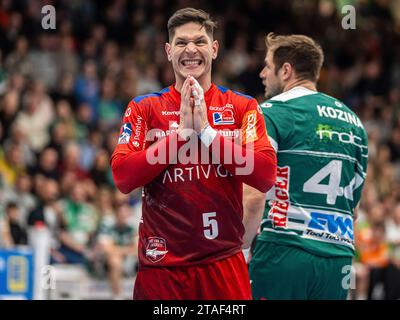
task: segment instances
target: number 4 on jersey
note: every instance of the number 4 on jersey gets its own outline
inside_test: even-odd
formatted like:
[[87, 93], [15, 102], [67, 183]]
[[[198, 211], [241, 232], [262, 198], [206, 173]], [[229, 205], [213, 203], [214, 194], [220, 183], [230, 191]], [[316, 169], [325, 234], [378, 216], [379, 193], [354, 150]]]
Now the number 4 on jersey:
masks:
[[[338, 196], [344, 196], [346, 199], [353, 200], [353, 194], [354, 190], [358, 188], [362, 184], [363, 178], [357, 174], [353, 178], [348, 185], [344, 187], [340, 187], [340, 183], [342, 172], [342, 161], [338, 160], [332, 160], [325, 166], [316, 173], [308, 180], [304, 183], [303, 188], [303, 192], [315, 193], [322, 194], [326, 194], [327, 198], [326, 200], [327, 204], [334, 205]], [[321, 184], [320, 182], [329, 176], [329, 180], [328, 184]]]

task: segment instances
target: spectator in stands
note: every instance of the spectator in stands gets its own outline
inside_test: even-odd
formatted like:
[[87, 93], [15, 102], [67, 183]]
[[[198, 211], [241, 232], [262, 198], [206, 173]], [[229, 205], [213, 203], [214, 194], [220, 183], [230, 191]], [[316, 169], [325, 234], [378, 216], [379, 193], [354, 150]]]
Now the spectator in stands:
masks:
[[16, 179], [16, 183], [14, 188], [6, 188], [4, 187], [2, 192], [0, 192], [0, 210], [4, 209], [2, 205], [11, 202], [17, 203], [20, 212], [19, 216], [20, 220], [20, 224], [25, 227], [27, 223], [28, 216], [31, 210], [33, 210], [36, 205], [36, 197], [33, 193], [33, 188], [32, 177], [28, 174], [24, 172], [18, 174]]
[[90, 106], [92, 113], [92, 120], [97, 120], [98, 114], [98, 105], [100, 93], [100, 85], [98, 80], [97, 67], [96, 62], [92, 60], [89, 60], [84, 63], [83, 68], [83, 74], [78, 77], [75, 83], [75, 94], [78, 103], [86, 103]]
[[0, 213], [0, 248], [10, 248], [12, 245], [12, 239], [6, 218], [4, 217], [2, 213]]
[[89, 247], [93, 238], [93, 236], [97, 226], [98, 218], [94, 208], [87, 200], [87, 191], [82, 183], [75, 183], [71, 188], [70, 193], [68, 198], [62, 199], [62, 210], [65, 223], [65, 229], [60, 233], [59, 238], [61, 245], [58, 251], [63, 255], [68, 263], [73, 263], [86, 264], [89, 257]]
[[6, 221], [8, 225], [9, 232], [11, 236], [11, 245], [15, 246], [18, 245], [27, 245], [28, 241], [27, 236], [27, 232], [24, 225], [22, 225], [21, 220], [20, 212], [19, 208], [15, 202], [9, 202], [6, 206]]
[[384, 284], [385, 278], [385, 270], [389, 263], [389, 246], [385, 239], [385, 214], [383, 206], [380, 204], [376, 204], [368, 213], [367, 220], [363, 223], [357, 224], [356, 234], [357, 252], [356, 256], [359, 263], [355, 264], [357, 279], [357, 295], [359, 299], [372, 298], [373, 290], [378, 283]]
[[63, 150], [65, 142], [69, 140], [67, 139], [68, 135], [68, 127], [65, 123], [61, 122], [58, 122], [54, 124], [54, 125], [50, 130], [50, 140], [48, 144], [45, 148], [50, 148], [54, 149], [57, 153], [59, 161], [61, 161], [63, 154]]
[[80, 259], [81, 257], [76, 258], [77, 255], [71, 252], [68, 245], [72, 241], [67, 229], [67, 223], [63, 211], [63, 206], [59, 199], [60, 189], [56, 180], [42, 177], [39, 181], [41, 181], [36, 191], [38, 195], [38, 203], [34, 210], [31, 211], [27, 221], [29, 226], [35, 226], [36, 224], [45, 225], [50, 233], [50, 263], [85, 263], [84, 258]]
[[[72, 108], [76, 108], [76, 98], [73, 91], [74, 89], [74, 75], [70, 73], [67, 73], [62, 75], [59, 83], [58, 84], [57, 88], [54, 89], [51, 96], [55, 103], [56, 103], [60, 100], [66, 100], [72, 107]], [[73, 110], [76, 111], [75, 109]]]
[[20, 36], [15, 43], [15, 47], [14, 51], [10, 53], [7, 57], [5, 61], [5, 67], [6, 71], [11, 72], [9, 73], [17, 72], [22, 75], [27, 76], [32, 72], [32, 65], [28, 58], [29, 48], [29, 43], [27, 38], [23, 36]]
[[29, 167], [34, 165], [36, 161], [36, 156], [31, 147], [29, 140], [26, 133], [23, 128], [15, 124], [10, 128], [10, 134], [9, 138], [5, 140], [3, 145], [4, 145], [5, 150], [13, 145], [19, 145], [21, 149], [22, 155], [22, 160], [25, 165]]
[[26, 166], [23, 160], [23, 153], [22, 148], [20, 144], [11, 144], [4, 150], [4, 154], [0, 152], [0, 185], [4, 185], [6, 187], [11, 187], [11, 188], [15, 187], [16, 180], [18, 175], [26, 170]]
[[3, 134], [0, 138], [0, 142], [2, 143], [8, 138], [11, 133], [11, 128], [14, 121], [17, 116], [20, 102], [20, 96], [18, 90], [10, 90], [1, 98], [0, 111], [0, 121], [2, 128]]
[[74, 181], [77, 181], [88, 178], [88, 174], [82, 167], [80, 162], [81, 156], [81, 150], [78, 144], [75, 141], [65, 142], [64, 144], [60, 167], [59, 169], [62, 176], [65, 176], [69, 174], [72, 175]]
[[118, 125], [120, 122], [120, 118], [122, 115], [122, 104], [116, 98], [116, 85], [114, 80], [110, 77], [103, 79], [101, 91], [101, 97], [99, 101], [98, 108], [99, 124], [101, 131], [107, 131]]
[[108, 216], [103, 217], [99, 227], [97, 238], [98, 251], [104, 256], [109, 279], [114, 298], [117, 299], [121, 297], [122, 292], [121, 283], [121, 279], [124, 274], [130, 276], [134, 275], [136, 270], [137, 250], [137, 231], [128, 223], [128, 219], [131, 214], [130, 206], [123, 204], [118, 207], [116, 211], [115, 219], [107, 219]]
[[108, 185], [112, 184], [112, 178], [111, 171], [109, 165], [109, 159], [110, 155], [107, 150], [103, 149], [102, 149], [97, 152], [93, 166], [92, 171], [91, 169], [90, 175], [95, 183], [98, 185]]
[[60, 174], [58, 168], [59, 158], [57, 152], [54, 148], [47, 147], [40, 153], [39, 158], [38, 164], [31, 169], [30, 173], [32, 176], [41, 175], [45, 177], [50, 179], [59, 180]]
[[99, 221], [99, 225], [103, 224], [103, 223], [107, 225], [112, 224], [114, 223], [115, 217], [115, 211], [114, 207], [113, 196], [111, 188], [104, 186], [100, 186], [97, 191], [96, 200], [96, 206], [98, 213]]
[[81, 156], [80, 162], [84, 170], [89, 171], [94, 168], [97, 155], [103, 149], [104, 139], [105, 139], [104, 135], [99, 129], [94, 129], [89, 131], [86, 137], [80, 140]]
[[386, 222], [386, 240], [390, 247], [390, 263], [386, 271], [386, 281], [387, 285], [386, 292], [386, 299], [392, 300], [396, 299], [400, 299], [400, 205], [398, 202], [394, 207], [389, 217]]
[[67, 129], [67, 133], [66, 136], [68, 140], [73, 140], [77, 139], [77, 123], [71, 106], [68, 100], [63, 99], [59, 99], [55, 105], [56, 109], [56, 116], [55, 120], [52, 124], [52, 126], [56, 125], [57, 123], [61, 122], [65, 124]]
[[25, 134], [28, 139], [30, 146], [35, 152], [39, 152], [49, 141], [48, 128], [54, 117], [53, 104], [49, 97], [45, 92], [45, 88], [41, 82], [37, 81], [33, 86], [32, 90], [27, 93], [24, 98], [24, 106], [23, 111], [20, 112], [15, 122], [15, 123]]

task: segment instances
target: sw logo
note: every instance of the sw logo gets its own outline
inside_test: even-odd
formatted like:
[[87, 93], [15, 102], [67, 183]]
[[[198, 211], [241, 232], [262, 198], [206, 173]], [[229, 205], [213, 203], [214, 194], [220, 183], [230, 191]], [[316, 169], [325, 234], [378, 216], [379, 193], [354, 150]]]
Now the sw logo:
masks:
[[168, 252], [168, 250], [166, 250], [166, 243], [165, 239], [158, 237], [151, 237], [149, 238], [148, 239], [148, 243], [146, 249], [146, 256], [151, 262], [155, 263], [160, 261], [165, 257]]
[[342, 236], [346, 236], [346, 233], [350, 239], [354, 241], [353, 222], [352, 217], [347, 217], [341, 216], [334, 214], [330, 214], [318, 212], [310, 212], [311, 218], [308, 227], [317, 230], [327, 231], [332, 234], [336, 234], [339, 230]]
[[118, 140], [118, 144], [128, 144], [132, 133], [132, 127], [130, 123], [126, 123], [122, 126], [120, 135]]
[[235, 120], [234, 121], [233, 111], [228, 109], [229, 110], [224, 110], [221, 112], [214, 112], [213, 115], [213, 121], [214, 125], [229, 125], [234, 124]]

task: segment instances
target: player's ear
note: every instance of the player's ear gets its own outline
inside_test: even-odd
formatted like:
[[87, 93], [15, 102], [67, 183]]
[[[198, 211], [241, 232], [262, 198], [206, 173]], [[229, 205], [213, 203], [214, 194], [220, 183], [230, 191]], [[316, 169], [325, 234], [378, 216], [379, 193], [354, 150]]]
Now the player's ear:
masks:
[[217, 40], [214, 40], [212, 43], [212, 58], [213, 60], [217, 58], [219, 48], [219, 44]]
[[171, 46], [168, 42], [166, 43], [165, 44], [165, 51], [167, 55], [168, 61], [171, 61], [172, 59], [171, 50]]
[[291, 78], [293, 74], [294, 70], [291, 65], [290, 63], [285, 62], [282, 66], [281, 68], [282, 72], [282, 76], [283, 80], [287, 80]]

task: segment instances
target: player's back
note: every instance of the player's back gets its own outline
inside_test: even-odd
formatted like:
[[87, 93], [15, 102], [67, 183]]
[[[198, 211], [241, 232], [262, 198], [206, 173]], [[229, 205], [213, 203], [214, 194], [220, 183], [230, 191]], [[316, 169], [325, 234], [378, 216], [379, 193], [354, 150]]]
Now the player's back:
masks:
[[262, 225], [262, 233], [259, 239], [291, 245], [299, 246], [316, 254], [327, 256], [352, 256], [354, 251], [353, 212], [360, 198], [362, 186], [365, 179], [368, 153], [367, 144], [367, 135], [361, 122], [357, 115], [341, 102], [330, 96], [300, 87], [296, 87], [261, 104], [271, 142], [277, 151], [278, 161], [278, 173], [275, 187], [268, 192], [266, 209]]

